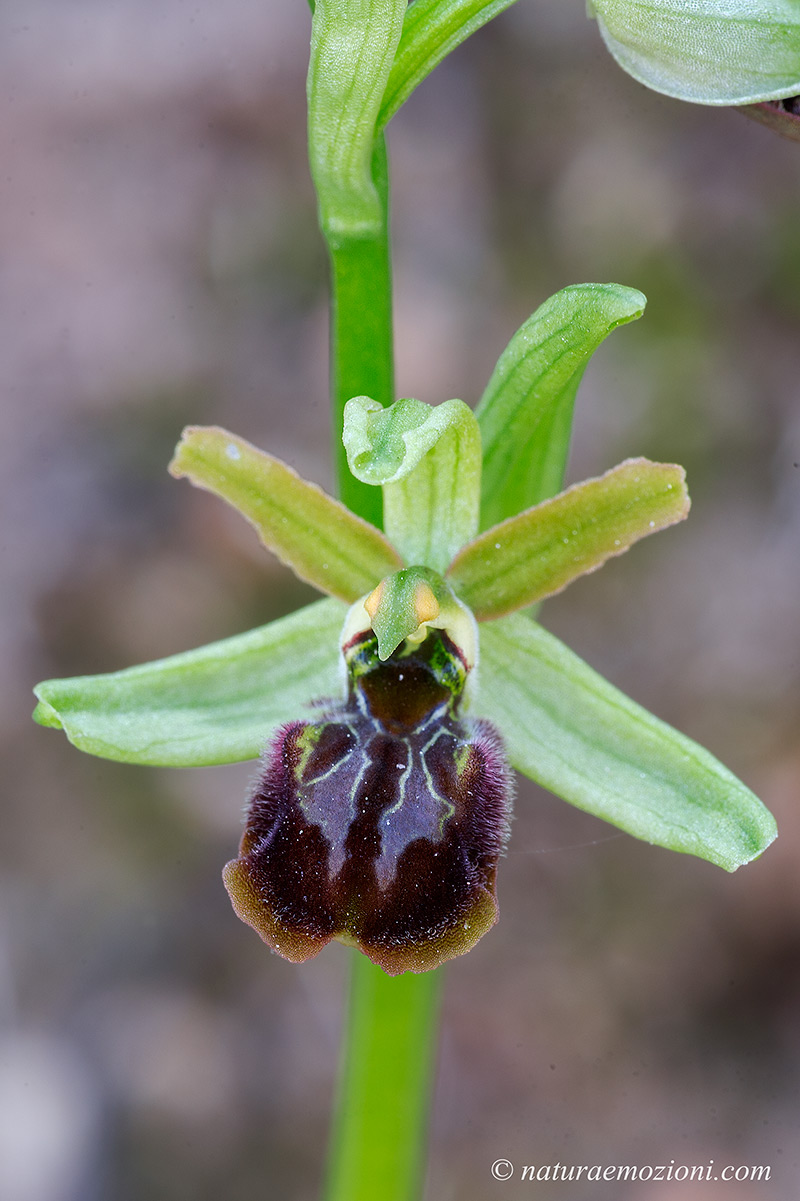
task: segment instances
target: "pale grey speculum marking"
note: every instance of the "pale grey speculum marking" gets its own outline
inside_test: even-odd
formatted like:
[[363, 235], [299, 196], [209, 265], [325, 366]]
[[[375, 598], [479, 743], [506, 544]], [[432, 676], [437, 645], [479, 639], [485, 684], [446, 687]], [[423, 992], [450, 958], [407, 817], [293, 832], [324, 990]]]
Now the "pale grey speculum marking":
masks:
[[[456, 766], [460, 752], [468, 743], [459, 736], [457, 723], [448, 715], [449, 703], [440, 703], [406, 734], [390, 733], [379, 719], [370, 714], [363, 694], [356, 689], [358, 712], [343, 711], [342, 720], [318, 725], [318, 741], [337, 726], [347, 731], [350, 743], [333, 765], [311, 777], [302, 772], [298, 784], [299, 805], [307, 822], [318, 827], [329, 845], [328, 874], [332, 880], [345, 866], [347, 834], [353, 823], [366, 813], [371, 797], [363, 792], [371, 768], [377, 771], [382, 761], [384, 770], [376, 785], [382, 793], [394, 793], [396, 798], [382, 809], [376, 823], [380, 849], [373, 862], [379, 888], [386, 889], [395, 879], [397, 862], [405, 847], [421, 837], [434, 843], [442, 841], [446, 824], [456, 808], [435, 784], [429, 757], [435, 746]], [[444, 738], [453, 744], [446, 749], [439, 745]]]

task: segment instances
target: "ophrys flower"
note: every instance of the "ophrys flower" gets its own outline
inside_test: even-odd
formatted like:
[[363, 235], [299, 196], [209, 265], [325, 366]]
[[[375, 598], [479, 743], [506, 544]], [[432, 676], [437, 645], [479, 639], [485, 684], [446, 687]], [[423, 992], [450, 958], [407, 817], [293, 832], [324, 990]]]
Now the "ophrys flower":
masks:
[[774, 821], [753, 794], [707, 752], [624, 697], [532, 619], [525, 609], [649, 534], [684, 518], [688, 504], [682, 468], [635, 459], [556, 495], [574, 393], [590, 350], [611, 328], [641, 312], [643, 298], [627, 289], [589, 285], [553, 297], [511, 340], [475, 414], [459, 400], [432, 407], [405, 399], [385, 410], [363, 396], [348, 403], [344, 436], [353, 473], [383, 490], [385, 534], [282, 464], [221, 428], [187, 429], [170, 469], [233, 503], [255, 526], [265, 544], [330, 598], [264, 627], [172, 658], [105, 676], [46, 682], [38, 687], [38, 721], [61, 728], [81, 748], [129, 762], [198, 765], [255, 757], [268, 745], [238, 858], [226, 871], [236, 909], [281, 955], [301, 961], [334, 937], [355, 943], [388, 972], [425, 971], [471, 946], [495, 920], [494, 875], [508, 833], [509, 763], [560, 796], [641, 838], [734, 869], [760, 853], [775, 835]]

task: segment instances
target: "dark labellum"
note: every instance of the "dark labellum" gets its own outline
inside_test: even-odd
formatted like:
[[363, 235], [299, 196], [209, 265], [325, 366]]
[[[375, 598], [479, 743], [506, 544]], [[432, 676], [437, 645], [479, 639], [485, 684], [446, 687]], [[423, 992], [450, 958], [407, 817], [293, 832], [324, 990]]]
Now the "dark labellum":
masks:
[[495, 872], [509, 833], [511, 776], [500, 739], [491, 724], [459, 715], [468, 668], [462, 655], [446, 633], [433, 629], [418, 646], [401, 648], [383, 663], [372, 630], [355, 636], [344, 649], [349, 682], [347, 703], [326, 707], [314, 722], [297, 721], [282, 728], [274, 739], [252, 796], [238, 859], [228, 864], [223, 875], [236, 912], [279, 954], [296, 963], [313, 956], [334, 937], [355, 945], [389, 974], [426, 971], [470, 949], [496, 921]]

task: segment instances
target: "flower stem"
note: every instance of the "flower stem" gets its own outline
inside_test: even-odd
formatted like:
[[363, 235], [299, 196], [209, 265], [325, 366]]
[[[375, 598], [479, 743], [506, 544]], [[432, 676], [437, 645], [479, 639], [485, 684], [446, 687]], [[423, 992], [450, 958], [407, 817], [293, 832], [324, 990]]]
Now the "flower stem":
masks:
[[326, 1195], [327, 1201], [415, 1201], [420, 1196], [424, 1167], [427, 1120], [434, 1054], [441, 971], [390, 978], [358, 952], [353, 952], [349, 1020], [342, 1065], [337, 1113], [334, 1125]]
[[[326, 1195], [328, 1201], [415, 1201], [421, 1193], [439, 997], [439, 972], [390, 978], [358, 952], [354, 952], [351, 972], [349, 1014], [330, 1149]], [[353, 395], [367, 395], [385, 405], [394, 401], [391, 255], [388, 212], [388, 174], [385, 144], [382, 136], [377, 140], [372, 161], [372, 176], [381, 201], [381, 229], [375, 236], [328, 237], [332, 287], [331, 359], [332, 365], [332, 417], [334, 449], [340, 497], [353, 511], [379, 525], [382, 521], [382, 489], [361, 483], [350, 474], [342, 442], [343, 408]]]
[[[342, 441], [344, 404], [353, 397], [366, 395], [385, 406], [394, 402], [391, 252], [389, 230], [389, 181], [385, 140], [376, 130], [380, 106], [406, 17], [407, 0], [318, 0], [314, 7], [308, 82], [309, 122], [309, 161], [319, 203], [320, 226], [330, 255], [332, 298], [331, 341], [333, 450], [340, 498], [354, 513], [382, 525], [382, 488], [363, 483], [350, 474]], [[327, 1201], [416, 1201], [421, 1181], [430, 1090], [438, 982], [433, 973], [390, 977], [360, 954], [353, 953], [349, 1026], [345, 1040], [328, 1170]]]

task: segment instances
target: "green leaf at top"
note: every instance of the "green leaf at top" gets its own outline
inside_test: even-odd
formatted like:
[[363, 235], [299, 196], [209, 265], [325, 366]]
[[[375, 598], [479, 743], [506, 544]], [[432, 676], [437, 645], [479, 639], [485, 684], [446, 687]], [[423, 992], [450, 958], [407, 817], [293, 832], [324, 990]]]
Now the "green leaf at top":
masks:
[[523, 614], [516, 614], [481, 628], [481, 675], [477, 710], [500, 727], [512, 765], [563, 799], [650, 843], [699, 856], [731, 872], [762, 853], [777, 835], [774, 818], [750, 790], [703, 748], [643, 709], [602, 678], [558, 640]]
[[402, 565], [402, 560], [381, 532], [321, 490], [318, 486], [302, 479], [288, 465], [219, 427], [187, 427], [168, 470], [176, 477], [183, 477], [231, 503], [256, 529], [263, 543], [300, 577], [323, 591], [349, 603], [375, 587], [379, 580]]
[[363, 482], [383, 485], [385, 530], [408, 564], [424, 566], [443, 573], [457, 550], [477, 532], [481, 468], [481, 444], [479, 430], [472, 411], [463, 401], [452, 399], [433, 407], [413, 398], [402, 398], [386, 409], [368, 397], [354, 397], [346, 404], [343, 439], [352, 473]]
[[545, 301], [515, 334], [497, 364], [476, 411], [483, 443], [483, 474], [480, 528], [485, 529], [561, 491], [568, 452], [575, 396], [588, 360], [610, 331], [641, 316], [647, 301], [638, 290], [615, 284], [584, 284], [567, 287]]
[[689, 506], [684, 470], [677, 465], [656, 463], [642, 458], [627, 460], [600, 477], [577, 484], [562, 493], [486, 531], [458, 552], [446, 577], [479, 621], [497, 618], [559, 592], [580, 575], [596, 570], [609, 558], [624, 552], [636, 541], [687, 517]]
[[604, 41], [619, 65], [638, 81], [655, 90], [685, 101], [716, 105], [740, 105], [790, 96], [800, 91], [800, 5], [797, 0], [590, 0]]
[[372, 174], [372, 156], [377, 131], [376, 120], [401, 33], [407, 0], [317, 0], [312, 20], [312, 37], [307, 88], [308, 102], [308, 133], [310, 166], [319, 201], [320, 223], [328, 242], [334, 246], [350, 238], [371, 238], [380, 234], [383, 222], [381, 204]]
[[378, 119], [378, 125], [381, 129], [399, 109], [412, 92], [446, 56], [478, 29], [511, 5], [516, 0], [414, 0], [407, 10], [394, 63], [390, 72]]
[[339, 602], [328, 598], [255, 630], [167, 658], [109, 674], [43, 681], [34, 690], [39, 702], [33, 716], [40, 724], [63, 730], [70, 742], [85, 752], [122, 762], [160, 766], [205, 766], [256, 758], [277, 726], [302, 716], [306, 705], [322, 697], [337, 697], [341, 693], [339, 639], [347, 608]]

